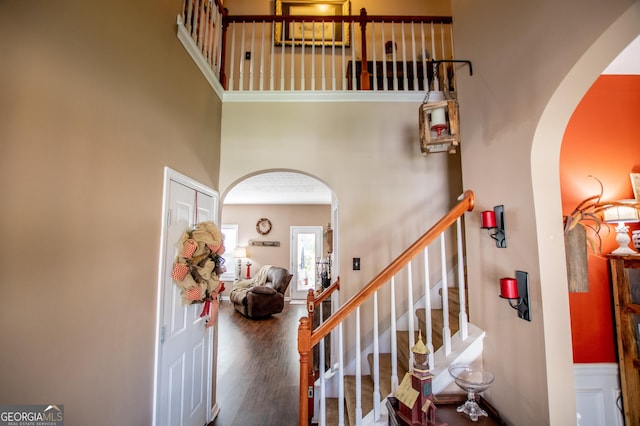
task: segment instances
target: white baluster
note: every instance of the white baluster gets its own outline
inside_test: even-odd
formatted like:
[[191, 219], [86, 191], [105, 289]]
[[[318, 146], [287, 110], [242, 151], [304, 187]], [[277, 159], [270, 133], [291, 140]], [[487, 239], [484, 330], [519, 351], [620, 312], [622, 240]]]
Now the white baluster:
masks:
[[357, 426], [362, 426], [362, 397], [361, 380], [362, 376], [361, 355], [361, 346], [360, 341], [361, 337], [360, 324], [360, 306], [356, 310], [356, 344], [355, 348], [356, 360], [356, 371], [355, 375], [356, 383], [356, 393], [355, 420]]
[[391, 278], [390, 288], [391, 296], [390, 306], [391, 314], [391, 361], [392, 365], [391, 390], [395, 394], [399, 384], [398, 380], [397, 357], [397, 335], [396, 312], [395, 285], [395, 276]]
[[395, 23], [391, 22], [391, 27], [392, 33], [391, 38], [392, 44], [391, 48], [392, 52], [392, 64], [393, 84], [393, 91], [398, 91], [397, 70], [397, 56], [396, 52], [395, 29]]
[[[319, 343], [319, 368], [320, 390], [320, 396], [319, 400], [320, 404], [320, 426], [325, 426], [326, 416], [326, 401], [325, 378], [325, 349], [324, 342], [325, 338], [323, 337]], [[323, 315], [323, 304], [320, 302], [319, 311], [320, 324], [322, 324], [324, 316]]]
[[413, 78], [413, 83], [414, 91], [418, 91], [419, 86], [418, 85], [418, 74], [417, 67], [416, 48], [415, 37], [414, 24], [415, 23], [411, 22], [411, 30], [412, 52], [412, 56]]
[[401, 24], [402, 46], [402, 55], [403, 77], [403, 87], [404, 91], [408, 91], [407, 63], [406, 58], [406, 54], [405, 31], [405, 25], [403, 21]]
[[301, 79], [300, 77], [301, 85], [300, 90], [304, 91], [306, 89], [305, 72], [305, 36], [304, 27], [305, 23], [303, 20], [301, 23], [302, 32], [301, 55]]
[[[275, 78], [274, 71], [275, 73], [275, 37], [271, 35], [270, 62], [270, 69], [269, 86], [269, 90], [272, 91], [274, 90]], [[276, 23], [274, 21], [271, 26], [272, 30], [271, 34], [275, 34], [275, 27]], [[285, 55], [280, 55], [283, 56]]]
[[231, 38], [231, 50], [229, 56], [230, 62], [230, 72], [228, 90], [233, 92], [234, 88], [235, 63], [233, 59], [234, 57], [235, 50], [236, 30], [237, 24], [232, 25]]
[[371, 36], [372, 44], [371, 48], [372, 52], [373, 76], [373, 85], [372, 90], [376, 91], [378, 90], [377, 79], [377, 68], [376, 41], [375, 23], [371, 21]]
[[255, 31], [256, 23], [257, 22], [253, 21], [251, 31], [250, 55], [249, 66], [249, 85], [248, 90], [251, 91], [253, 90], [254, 80], [254, 49]]
[[432, 312], [431, 295], [430, 272], [429, 263], [428, 246], [423, 250], [424, 260], [424, 274], [425, 278], [424, 285], [425, 315], [425, 336], [426, 340], [425, 344], [429, 352], [428, 360], [430, 368], [433, 368], [435, 363], [434, 354], [434, 348], [432, 338], [433, 333], [432, 328]]
[[[336, 90], [336, 86], [337, 82], [336, 78], [335, 61], [335, 21], [331, 22], [332, 28], [332, 40], [331, 67], [332, 89], [332, 90]], [[342, 75], [340, 76], [344, 76], [344, 60], [342, 63], [343, 71]]]
[[[434, 23], [432, 22], [430, 23], [431, 35], [431, 42], [432, 56], [432, 60], [437, 60], [437, 53], [435, 47], [435, 36]], [[433, 67], [434, 75], [433, 90], [435, 91], [440, 91], [439, 78], [437, 78], [437, 71], [438, 67], [434, 63]]]
[[343, 322], [340, 322], [338, 326], [338, 355], [339, 359], [338, 366], [338, 374], [339, 378], [338, 385], [338, 426], [344, 426], [344, 407], [345, 403], [344, 388], [344, 355], [343, 332]]
[[311, 85], [310, 89], [311, 91], [315, 91], [315, 40], [315, 21], [312, 21], [311, 26], [312, 24], [312, 33], [311, 56]]
[[244, 83], [244, 61], [242, 56], [245, 49], [245, 29], [246, 23], [242, 21], [241, 27], [242, 25], [241, 40], [240, 54], [239, 71], [239, 85], [238, 89], [241, 93], [243, 91]]
[[466, 290], [464, 271], [464, 259], [462, 235], [461, 218], [457, 218], [457, 237], [458, 259], [458, 282], [460, 306], [459, 320], [460, 328], [460, 334], [463, 341], [467, 339], [468, 335], [468, 320], [466, 312]]
[[295, 28], [295, 21], [292, 21], [291, 24], [292, 31], [291, 32], [291, 67], [290, 72], [291, 70], [290, 81], [290, 91], [294, 91], [295, 89], [295, 73], [294, 68], [295, 56], [295, 52], [294, 33], [293, 28]]
[[326, 42], [325, 37], [325, 31], [326, 23], [322, 21], [322, 45], [321, 49], [322, 53], [321, 58], [321, 77], [322, 83], [321, 88], [322, 86], [322, 91], [326, 91], [326, 81], [325, 58], [325, 46]]
[[373, 379], [374, 383], [373, 388], [373, 396], [374, 418], [377, 421], [380, 417], [380, 384], [379, 361], [380, 354], [379, 349], [378, 323], [379, 319], [378, 312], [378, 292], [376, 291], [373, 298], [374, 309], [373, 330]]
[[413, 366], [414, 360], [413, 353], [411, 350], [415, 344], [415, 326], [414, 322], [415, 314], [414, 309], [413, 294], [412, 271], [412, 263], [410, 260], [407, 265], [408, 276], [407, 287], [407, 311], [409, 334], [409, 370], [413, 372]]
[[427, 57], [426, 53], [427, 51], [425, 42], [424, 23], [421, 23], [421, 46], [422, 58], [423, 80], [423, 85], [424, 91], [429, 91], [428, 71], [427, 68]]
[[357, 87], [357, 82], [360, 76], [358, 76], [356, 71], [357, 67], [356, 65], [355, 46], [355, 25], [352, 21], [351, 25], [352, 43], [352, 82], [352, 86], [355, 91]]
[[285, 23], [283, 20], [282, 25], [282, 34], [281, 39], [282, 37], [281, 50], [281, 62], [280, 73], [281, 79], [280, 90], [283, 91], [285, 90], [285, 51], [286, 53], [284, 34]]
[[[265, 80], [264, 71], [265, 49], [266, 27], [266, 23], [263, 19], [262, 24], [262, 34], [261, 41], [260, 56], [259, 79], [259, 90], [262, 92], [264, 89], [264, 78]], [[253, 59], [253, 54], [252, 57]]]
[[448, 356], [451, 352], [451, 333], [449, 325], [449, 315], [448, 292], [448, 283], [446, 266], [445, 233], [440, 234], [441, 248], [441, 258], [442, 280], [442, 291], [443, 325], [443, 344], [445, 352], [445, 356]]
[[[383, 90], [386, 92], [388, 89], [387, 69], [386, 60], [386, 52], [382, 56], [382, 62], [383, 84]], [[381, 34], [382, 44], [382, 48], [385, 49], [385, 43], [386, 45], [385, 36], [385, 28], [384, 21], [382, 21], [381, 25], [382, 29]]]

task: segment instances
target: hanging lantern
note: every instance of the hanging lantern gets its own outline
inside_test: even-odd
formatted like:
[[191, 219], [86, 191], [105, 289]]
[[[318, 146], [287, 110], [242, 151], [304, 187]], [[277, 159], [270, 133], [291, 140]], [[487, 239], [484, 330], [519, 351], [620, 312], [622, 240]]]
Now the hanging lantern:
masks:
[[456, 153], [460, 141], [459, 128], [459, 113], [457, 101], [447, 96], [441, 91], [429, 91], [419, 109], [419, 122], [420, 144], [422, 154], [425, 156], [430, 153], [447, 152], [451, 154]]

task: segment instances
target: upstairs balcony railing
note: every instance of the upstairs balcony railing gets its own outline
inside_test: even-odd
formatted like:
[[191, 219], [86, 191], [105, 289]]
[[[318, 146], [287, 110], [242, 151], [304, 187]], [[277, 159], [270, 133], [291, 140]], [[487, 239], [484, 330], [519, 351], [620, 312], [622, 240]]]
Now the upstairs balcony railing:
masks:
[[333, 16], [257, 15], [232, 15], [219, 4], [219, 0], [185, 0], [181, 14], [178, 18], [179, 33], [188, 38], [193, 50], [198, 50], [201, 60], [226, 92], [382, 91], [387, 92], [426, 92], [430, 87], [454, 89], [454, 73], [452, 64], [438, 70], [436, 66], [444, 60], [453, 60], [452, 18], [444, 16], [369, 16], [364, 8], [356, 15]]

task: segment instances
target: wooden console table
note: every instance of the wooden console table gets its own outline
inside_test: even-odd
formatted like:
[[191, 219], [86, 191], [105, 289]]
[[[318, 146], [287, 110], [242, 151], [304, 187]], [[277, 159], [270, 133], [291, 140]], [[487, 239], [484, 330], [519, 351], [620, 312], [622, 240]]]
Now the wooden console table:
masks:
[[[367, 61], [367, 67], [369, 74], [369, 86], [371, 90], [384, 90], [384, 82], [385, 78], [383, 71], [386, 64], [386, 70], [387, 90], [390, 91], [394, 90], [394, 75], [397, 80], [398, 90], [404, 90], [405, 68], [405, 63], [401, 61], [394, 62], [388, 61], [385, 62], [381, 61], [375, 61], [376, 79], [374, 83], [374, 61]], [[407, 89], [414, 91], [414, 63], [407, 60], [406, 66]], [[418, 61], [416, 65], [418, 84], [417, 90], [425, 92], [424, 81], [423, 61]], [[353, 78], [354, 61], [349, 61], [347, 68], [347, 90], [354, 90], [353, 85]], [[362, 70], [362, 61], [355, 61], [356, 83], [356, 91], [361, 89], [360, 77]], [[433, 68], [431, 62], [427, 62], [427, 76], [429, 85], [433, 78]]]

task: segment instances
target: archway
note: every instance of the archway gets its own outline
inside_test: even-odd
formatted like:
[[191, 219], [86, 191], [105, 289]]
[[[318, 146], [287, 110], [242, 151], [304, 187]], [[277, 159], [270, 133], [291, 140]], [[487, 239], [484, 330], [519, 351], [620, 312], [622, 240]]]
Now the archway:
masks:
[[[559, 218], [562, 214], [559, 181], [559, 157], [563, 134], [573, 112], [584, 95], [605, 68], [639, 33], [640, 3], [635, 3], [606, 31], [596, 41], [566, 76], [550, 100], [542, 115], [535, 132], [531, 154], [531, 165], [540, 269], [540, 280], [545, 326], [544, 333], [548, 383], [568, 381], [573, 382], [573, 370], [567, 367], [567, 360], [572, 360], [572, 353], [566, 353], [567, 343], [570, 339], [570, 318], [566, 278], [560, 283], [558, 277], [566, 277], [563, 231]], [[552, 410], [554, 405], [552, 401], [564, 401], [564, 388], [548, 386], [548, 397]]]
[[[294, 267], [296, 263], [291, 253], [292, 242], [290, 231], [294, 226], [313, 226], [321, 228], [324, 232], [322, 253], [317, 256], [323, 259], [329, 259], [331, 266], [331, 278], [336, 279], [338, 270], [337, 260], [338, 238], [338, 205], [334, 192], [322, 181], [316, 177], [302, 171], [286, 169], [268, 169], [254, 172], [239, 178], [228, 187], [222, 197], [222, 225], [237, 223], [237, 243], [247, 249], [247, 259], [243, 261], [250, 262], [252, 274], [263, 265], [274, 265], [285, 266], [295, 275]], [[333, 246], [328, 249], [326, 235], [330, 225], [333, 236]], [[246, 278], [246, 262], [241, 267], [243, 278]], [[259, 228], [259, 223], [268, 223], [268, 230]], [[287, 294], [293, 294], [291, 286]], [[230, 262], [236, 261], [230, 256]], [[315, 278], [315, 268], [312, 273]]]

